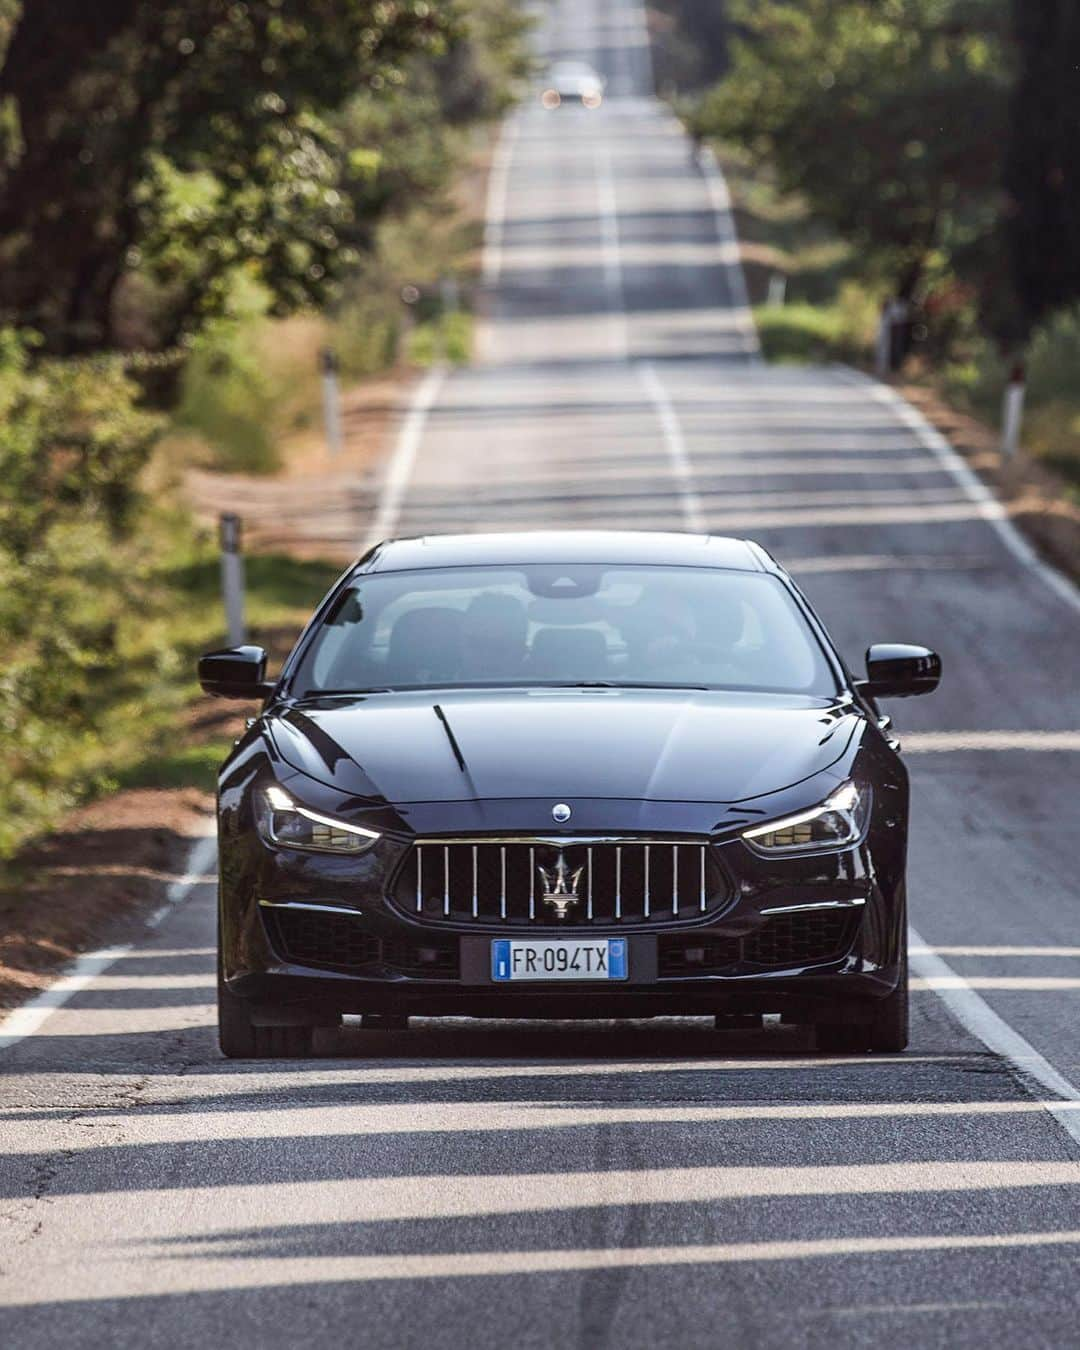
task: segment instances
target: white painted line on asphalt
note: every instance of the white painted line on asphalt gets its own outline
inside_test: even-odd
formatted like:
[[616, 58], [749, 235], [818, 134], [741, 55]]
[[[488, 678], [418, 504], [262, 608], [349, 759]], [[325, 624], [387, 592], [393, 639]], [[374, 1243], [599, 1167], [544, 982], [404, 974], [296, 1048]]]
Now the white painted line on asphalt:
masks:
[[921, 954], [932, 953], [943, 957], [948, 956], [979, 958], [1005, 958], [1012, 957], [1021, 958], [1054, 957], [1071, 958], [1080, 957], [1080, 947], [1074, 946], [938, 946], [930, 947], [911, 948]]
[[612, 326], [615, 359], [627, 359], [629, 352], [629, 338], [625, 305], [624, 283], [619, 234], [617, 193], [610, 151], [607, 141], [599, 140], [595, 147], [595, 159], [598, 200], [603, 248], [603, 266]]
[[791, 573], [815, 574], [866, 571], [941, 570], [983, 570], [992, 564], [985, 555], [873, 555], [838, 554], [834, 555], [785, 560], [785, 569]]
[[[52, 1014], [89, 985], [116, 961], [131, 952], [133, 943], [105, 948], [80, 956], [56, 981], [25, 1004], [11, 1012], [0, 1024], [0, 1050], [8, 1048], [28, 1037], [35, 1035]], [[202, 835], [193, 844], [185, 864], [185, 874], [168, 886], [166, 904], [151, 916], [148, 926], [155, 926], [169, 909], [183, 901], [195, 886], [203, 884], [208, 864], [216, 853], [216, 837]]]
[[641, 362], [636, 365], [638, 377], [659, 421], [670, 460], [672, 473], [676, 483], [682, 511], [684, 528], [691, 533], [705, 533], [706, 521], [700, 497], [694, 485], [694, 476], [680, 421], [670, 398], [655, 368], [651, 363]]
[[494, 288], [501, 277], [508, 196], [509, 176], [519, 131], [519, 123], [516, 117], [510, 117], [503, 122], [492, 158], [489, 175], [484, 234], [482, 275], [484, 287]]
[[991, 989], [1006, 991], [1059, 991], [1080, 989], [1080, 977], [1028, 976], [996, 976], [959, 976], [923, 978], [912, 978], [911, 988], [918, 989], [938, 990], [948, 988]]
[[385, 473], [376, 513], [363, 541], [360, 552], [365, 553], [374, 545], [394, 536], [405, 495], [430, 411], [439, 396], [447, 374], [446, 367], [440, 364], [432, 367], [420, 383], [414, 388], [407, 413]]
[[706, 147], [699, 153], [699, 162], [715, 217], [718, 237], [722, 248], [735, 247], [734, 259], [725, 268], [735, 318], [746, 354], [756, 362], [761, 360], [760, 347], [740, 258], [732, 201], [726, 180], [713, 151]]
[[1021, 1076], [1031, 1079], [1062, 1100], [1046, 1102], [1046, 1109], [1071, 1137], [1080, 1144], [1080, 1117], [1076, 1109], [1080, 1101], [1080, 1090], [1061, 1074], [1019, 1033], [997, 1014], [972, 986], [939, 956], [933, 953], [915, 930], [911, 929], [909, 955], [910, 969], [918, 979], [926, 981], [956, 1019], [994, 1054], [1008, 1061]]
[[1080, 751], [1080, 731], [994, 731], [917, 732], [905, 734], [902, 739], [904, 752], [933, 753], [977, 751], [1022, 751], [1027, 752]]
[[209, 882], [217, 882], [216, 873], [211, 874], [217, 859], [217, 834], [210, 834], [199, 839], [191, 850], [184, 875], [180, 876], [167, 886], [165, 903], [152, 914], [147, 922], [148, 927], [156, 929], [173, 907], [183, 901], [195, 886]]
[[131, 949], [131, 944], [102, 949], [79, 957], [60, 978], [28, 1002], [10, 1013], [0, 1024], [0, 1051], [36, 1033], [53, 1012], [64, 1005], [76, 994], [83, 990], [100, 974]]
[[1007, 511], [988, 485], [982, 481], [943, 435], [932, 426], [922, 414], [893, 389], [852, 368], [836, 367], [836, 373], [848, 383], [867, 388], [875, 400], [892, 411], [899, 421], [911, 431], [921, 445], [930, 452], [949, 473], [971, 502], [977, 506], [979, 515], [993, 529], [1009, 552], [1024, 566], [1036, 574], [1040, 580], [1073, 610], [1080, 613], [1080, 592], [1070, 580], [1043, 561], [1009, 518]]

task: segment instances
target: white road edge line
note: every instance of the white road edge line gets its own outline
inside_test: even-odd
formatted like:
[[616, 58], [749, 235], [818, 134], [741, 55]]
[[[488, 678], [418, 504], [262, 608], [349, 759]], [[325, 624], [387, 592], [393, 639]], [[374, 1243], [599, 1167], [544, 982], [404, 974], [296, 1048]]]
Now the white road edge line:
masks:
[[[0, 1022], [0, 1052], [35, 1034], [49, 1017], [123, 956], [133, 950], [134, 942], [105, 948], [80, 956], [58, 979], [28, 1002], [15, 1009]], [[206, 873], [216, 857], [217, 845], [216, 834], [198, 837], [189, 851], [183, 875], [168, 885], [165, 903], [147, 920], [147, 927], [157, 927], [168, 912], [184, 900], [197, 885], [206, 884]]]
[[928, 984], [960, 1024], [993, 1053], [1009, 1062], [1021, 1077], [1031, 1079], [1063, 1100], [1042, 1102], [1046, 1110], [1073, 1139], [1080, 1144], [1080, 1117], [1076, 1113], [1080, 1100], [1080, 1090], [1061, 1074], [1019, 1033], [1000, 1017], [978, 993], [939, 956], [934, 953], [914, 929], [909, 929], [909, 961], [912, 972]]
[[494, 288], [500, 279], [503, 262], [503, 247], [508, 198], [509, 176], [514, 150], [519, 132], [519, 122], [513, 115], [503, 122], [492, 158], [489, 176], [483, 244], [482, 278], [484, 287]]
[[395, 533], [404, 498], [429, 414], [440, 393], [447, 374], [447, 367], [439, 364], [432, 367], [421, 382], [414, 387], [406, 415], [385, 473], [374, 518], [366, 533], [360, 552], [365, 553], [373, 546]]
[[694, 485], [693, 471], [679, 419], [669, 395], [654, 366], [647, 362], [638, 362], [636, 369], [640, 382], [653, 407], [661, 427], [671, 463], [672, 473], [676, 481], [686, 530], [692, 533], [706, 533], [706, 521], [701, 499]]
[[725, 177], [711, 148], [705, 147], [700, 151], [698, 159], [715, 217], [717, 234], [724, 252], [730, 251], [732, 260], [726, 264], [725, 269], [728, 279], [736, 325], [739, 330], [747, 356], [756, 364], [761, 361], [761, 349], [749, 299], [734, 220], [733, 205]]
[[[1073, 1139], [1080, 1143], [1080, 1119], [1071, 1113], [1080, 1099], [1080, 1090], [1054, 1068], [938, 955], [925, 949], [926, 942], [912, 929], [909, 957], [913, 973], [926, 980], [954, 1017], [992, 1052], [1006, 1059], [1020, 1074], [1031, 1078], [1063, 1099], [1061, 1103], [1047, 1103], [1047, 1110]], [[892, 388], [850, 367], [836, 366], [836, 375], [849, 384], [867, 388], [876, 401], [890, 409], [947, 471], [1018, 562], [1031, 571], [1072, 610], [1080, 613], [1080, 593], [1067, 578], [1042, 561], [1017, 529], [990, 488], [982, 482], [945, 437], [928, 423], [925, 417]]]
[[867, 388], [874, 399], [891, 410], [900, 422], [907, 426], [921, 445], [932, 454], [961, 490], [978, 509], [980, 517], [988, 523], [1014, 558], [1038, 576], [1046, 586], [1074, 611], [1080, 612], [1080, 593], [1071, 581], [1040, 558], [1009, 517], [1005, 508], [988, 485], [984, 483], [943, 435], [934, 428], [920, 412], [892, 388], [851, 367], [837, 365], [834, 372], [847, 383]]

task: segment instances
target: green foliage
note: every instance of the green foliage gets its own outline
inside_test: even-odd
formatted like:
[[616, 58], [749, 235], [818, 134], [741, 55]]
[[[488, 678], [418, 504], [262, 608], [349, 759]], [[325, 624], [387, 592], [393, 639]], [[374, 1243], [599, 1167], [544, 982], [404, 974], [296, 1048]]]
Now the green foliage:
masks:
[[197, 433], [211, 449], [213, 466], [231, 471], [254, 473], [274, 471], [279, 462], [273, 436], [274, 416], [279, 399], [260, 351], [259, 339], [265, 327], [266, 299], [261, 289], [249, 284], [234, 289], [228, 314], [208, 322], [193, 342], [183, 370], [175, 419], [177, 427]]
[[[521, 39], [525, 23], [514, 0], [289, 0], [167, 0], [151, 5], [122, 0], [75, 14], [65, 0], [22, 4], [0, 76], [0, 310], [42, 332], [50, 349], [63, 352], [146, 344], [165, 349], [184, 341], [226, 310], [235, 272], [246, 270], [263, 285], [272, 315], [327, 303], [367, 249], [378, 217], [444, 186], [451, 166], [446, 129], [501, 113], [526, 66]], [[0, 1], [0, 54], [5, 13], [14, 14], [13, 0]], [[133, 289], [143, 310], [133, 327], [130, 312]]]
[[64, 797], [66, 765], [87, 756], [103, 732], [92, 711], [100, 686], [119, 672], [125, 645], [146, 601], [145, 563], [134, 544], [133, 524], [138, 512], [137, 477], [152, 448], [158, 423], [136, 407], [135, 389], [116, 362], [46, 363], [29, 370], [26, 341], [9, 330], [0, 339], [0, 670], [0, 854], [32, 823]]
[[225, 275], [236, 265], [251, 264], [282, 309], [323, 298], [331, 275], [351, 263], [338, 232], [349, 224], [350, 204], [338, 181], [340, 142], [331, 119], [359, 89], [388, 90], [404, 82], [407, 61], [419, 50], [438, 52], [454, 34], [458, 11], [422, 0], [255, 0], [162, 0], [150, 6], [130, 0], [75, 9], [63, 0], [24, 3], [0, 75], [0, 103], [16, 110], [23, 149], [0, 182], [0, 235], [4, 239], [0, 306], [43, 330], [51, 347], [64, 350], [105, 346], [114, 340], [113, 300], [124, 271], [143, 265], [164, 293], [163, 346], [217, 310]]
[[998, 149], [1004, 137], [1008, 74], [1002, 53], [1000, 0], [736, 0], [729, 7], [739, 26], [731, 75], [705, 99], [699, 116], [706, 131], [732, 138], [775, 167], [783, 190], [802, 194], [817, 215], [857, 248], [868, 270], [893, 279], [900, 294], [912, 295], [932, 252], [948, 239], [957, 264], [976, 263], [984, 233], [986, 205], [998, 186]]
[[1022, 340], [1047, 314], [1080, 299], [1080, 171], [1077, 156], [1077, 128], [1080, 123], [1080, 8], [1060, 0], [1010, 0], [1020, 69], [1010, 111], [1013, 129], [1004, 174], [1008, 195], [1007, 224], [1008, 252], [1017, 295], [1016, 317], [1003, 336]]
[[764, 356], [771, 361], [794, 363], [839, 361], [859, 363], [867, 357], [873, 339], [876, 311], [871, 301], [868, 306], [863, 292], [853, 288], [843, 292], [840, 299], [829, 305], [797, 303], [779, 306], [762, 306], [753, 310]]
[[687, 93], [705, 88], [725, 74], [728, 64], [728, 47], [731, 26], [726, 5], [720, 0], [655, 0], [653, 22], [653, 63], [658, 87], [676, 93]]
[[473, 331], [472, 317], [460, 311], [442, 312], [417, 326], [410, 336], [408, 354], [410, 361], [419, 366], [430, 366], [441, 359], [460, 366], [467, 363], [471, 355]]

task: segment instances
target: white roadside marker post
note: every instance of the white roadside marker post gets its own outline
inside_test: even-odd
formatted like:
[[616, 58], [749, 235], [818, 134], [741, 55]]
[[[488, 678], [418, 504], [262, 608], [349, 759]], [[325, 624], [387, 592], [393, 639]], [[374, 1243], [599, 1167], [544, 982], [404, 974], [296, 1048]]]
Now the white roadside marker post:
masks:
[[768, 288], [767, 303], [770, 307], [783, 307], [786, 303], [787, 277], [784, 273], [774, 272], [770, 275]]
[[885, 302], [882, 308], [877, 337], [875, 366], [877, 376], [884, 381], [902, 364], [903, 350], [898, 350], [897, 337], [897, 329], [908, 322], [911, 308], [906, 300], [891, 298]]
[[1001, 452], [1004, 457], [1013, 458], [1018, 453], [1020, 446], [1026, 388], [1026, 372], [1023, 362], [1018, 362], [1012, 369], [1005, 390], [1003, 400]]
[[219, 528], [221, 551], [221, 578], [228, 646], [235, 647], [243, 645], [245, 641], [244, 592], [244, 567], [241, 549], [242, 518], [232, 513], [225, 513], [220, 516]]
[[322, 349], [319, 360], [322, 374], [324, 423], [327, 446], [331, 456], [337, 456], [343, 448], [343, 433], [340, 391], [338, 377], [338, 359], [335, 351], [330, 346]]

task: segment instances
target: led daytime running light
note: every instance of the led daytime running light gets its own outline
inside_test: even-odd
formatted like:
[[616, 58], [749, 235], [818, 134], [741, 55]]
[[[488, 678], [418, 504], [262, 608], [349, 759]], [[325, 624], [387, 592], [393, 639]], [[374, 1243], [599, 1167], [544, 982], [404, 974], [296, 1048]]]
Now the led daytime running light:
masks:
[[[368, 841], [369, 847], [382, 837], [380, 833], [354, 824], [320, 814], [298, 804], [278, 784], [273, 784], [265, 789], [265, 796], [272, 812], [290, 812], [329, 829], [346, 833]], [[272, 819], [269, 828], [270, 836], [279, 842], [274, 833]], [[287, 841], [281, 841], [287, 847], [297, 847]], [[315, 845], [316, 851], [337, 851], [332, 849], [320, 850]]]
[[[854, 781], [848, 781], [837, 789], [820, 806], [744, 830], [741, 836], [755, 851], [767, 855], [809, 853], [827, 851], [851, 846], [859, 837], [865, 822], [859, 820], [858, 814], [865, 801], [864, 795]], [[840, 817], [848, 827], [847, 836], [830, 839], [768, 844], [760, 841], [788, 832], [822, 819], [830, 814]]]

